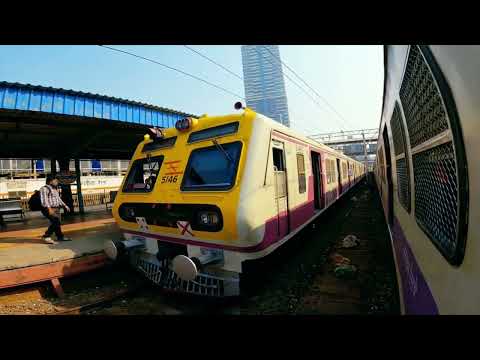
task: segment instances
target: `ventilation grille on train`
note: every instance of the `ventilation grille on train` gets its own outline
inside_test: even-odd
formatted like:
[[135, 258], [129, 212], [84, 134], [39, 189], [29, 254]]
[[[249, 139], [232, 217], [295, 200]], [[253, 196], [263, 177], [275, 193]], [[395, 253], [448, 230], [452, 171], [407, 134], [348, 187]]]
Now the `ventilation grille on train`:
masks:
[[458, 201], [457, 196], [457, 181], [453, 148], [452, 143], [447, 143], [417, 154], [413, 158], [415, 185], [416, 207], [415, 213], [417, 219], [427, 233], [433, 239], [445, 250], [450, 253], [455, 250], [457, 217], [457, 205]]
[[392, 138], [394, 146], [395, 155], [399, 155], [405, 152], [405, 144], [402, 120], [398, 103], [396, 103], [394, 109], [391, 120], [390, 121], [392, 133]]
[[448, 122], [444, 104], [432, 74], [417, 46], [411, 46], [406, 69], [400, 92], [400, 96], [407, 124], [410, 140], [410, 144], [412, 148], [426, 141], [448, 129]]
[[392, 132], [392, 138], [394, 145], [394, 151], [397, 158], [396, 162], [397, 180], [397, 191], [400, 203], [410, 213], [410, 181], [409, 158], [406, 150], [406, 139], [405, 130], [402, 119], [401, 111], [398, 103], [396, 102], [390, 123]]
[[[467, 166], [460, 125], [454, 100], [449, 87], [429, 48], [425, 46], [410, 46], [407, 63], [400, 91], [400, 97], [408, 133], [406, 137], [396, 136], [395, 152], [402, 147], [411, 152], [413, 165], [415, 205], [415, 217], [419, 225], [449, 262], [454, 265], [458, 265], [462, 262], [464, 255], [467, 226], [468, 186]], [[408, 175], [408, 163], [397, 160], [397, 171], [399, 187], [399, 199], [407, 199], [401, 184], [409, 182], [404, 178]], [[403, 128], [395, 123], [401, 122], [400, 110], [398, 116], [392, 119], [392, 133], [401, 132]], [[408, 136], [410, 148], [408, 150], [406, 140]]]
[[410, 210], [410, 183], [408, 169], [406, 163], [406, 157], [396, 160], [397, 179], [398, 185], [398, 194], [400, 202], [409, 213]]

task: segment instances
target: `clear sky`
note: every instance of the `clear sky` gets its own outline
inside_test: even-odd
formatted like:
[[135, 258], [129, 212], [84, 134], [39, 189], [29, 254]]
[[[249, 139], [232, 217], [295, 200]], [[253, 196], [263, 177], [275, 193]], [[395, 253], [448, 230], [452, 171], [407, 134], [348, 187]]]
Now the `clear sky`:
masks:
[[[0, 46], [0, 81], [16, 82], [70, 89], [129, 99], [196, 114], [222, 114], [234, 112], [233, 104], [240, 99], [178, 73], [148, 62], [96, 46]], [[353, 45], [296, 46], [280, 46], [281, 59], [304, 79], [346, 119], [347, 123], [341, 120], [323, 101], [307, 89], [320, 105], [316, 104], [290, 81], [285, 79], [291, 123], [291, 127], [308, 135], [325, 132], [379, 127], [383, 87], [383, 63], [382, 46]], [[126, 46], [114, 45], [113, 47], [133, 52], [188, 72], [244, 96], [243, 82], [237, 78], [182, 46]], [[195, 46], [193, 48], [203, 53], [243, 77], [240, 46]], [[299, 84], [306, 87], [284, 67], [284, 72]]]

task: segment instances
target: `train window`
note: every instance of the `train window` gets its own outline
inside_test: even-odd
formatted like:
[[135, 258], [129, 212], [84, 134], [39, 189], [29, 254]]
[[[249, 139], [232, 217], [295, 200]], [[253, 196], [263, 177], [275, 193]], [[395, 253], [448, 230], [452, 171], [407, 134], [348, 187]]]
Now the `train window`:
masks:
[[394, 110], [390, 121], [390, 125], [392, 133], [392, 138], [394, 145], [394, 150], [396, 157], [395, 159], [396, 163], [397, 192], [400, 204], [404, 207], [406, 211], [410, 213], [410, 181], [409, 158], [406, 150], [407, 148], [406, 137], [400, 108], [398, 103], [395, 103]]
[[326, 162], [326, 168], [327, 184], [329, 184], [335, 182], [335, 162], [336, 161], [327, 159]]
[[277, 171], [285, 171], [284, 161], [283, 156], [283, 149], [273, 148], [272, 155], [273, 153], [273, 161], [274, 169]]
[[325, 160], [325, 165], [326, 181], [328, 185], [330, 182], [330, 160], [326, 159], [328, 160]]
[[286, 197], [287, 193], [287, 186], [285, 167], [283, 151], [282, 149], [276, 148], [274, 147], [272, 150], [274, 171], [275, 191], [275, 199]]
[[306, 191], [306, 181], [305, 166], [304, 155], [302, 154], [297, 154], [297, 165], [298, 175], [299, 189], [299, 193], [305, 193]]
[[153, 142], [145, 144], [142, 149], [142, 152], [154, 151], [159, 149], [173, 147], [176, 141], [177, 137], [176, 136], [174, 137], [167, 138], [161, 139], [154, 139]]
[[331, 160], [331, 183], [337, 183], [337, 171], [336, 160]]
[[189, 135], [188, 142], [189, 143], [206, 140], [206, 139], [218, 137], [232, 134], [238, 132], [239, 122], [235, 122], [228, 124], [210, 128], [194, 132]]
[[330, 160], [327, 159], [325, 165], [326, 163], [326, 170], [325, 168], [326, 172], [326, 181], [328, 185], [330, 182], [330, 171], [331, 173], [330, 166]]
[[344, 161], [342, 164], [342, 179], [346, 179], [347, 175], [347, 165]]
[[384, 154], [383, 147], [381, 147], [380, 149], [379, 147], [378, 155], [377, 157], [379, 166], [378, 167], [378, 173], [380, 177], [381, 182], [385, 183], [385, 175], [384, 158]]
[[415, 209], [415, 217], [419, 226], [451, 265], [460, 265], [464, 257], [467, 228], [468, 198], [468, 178], [466, 157], [457, 110], [451, 91], [433, 55], [428, 46], [410, 46], [406, 67], [400, 90], [400, 97], [407, 126], [411, 148], [414, 181]]
[[160, 156], [156, 157], [149, 157], [142, 159], [135, 160], [132, 165], [129, 173], [126, 180], [123, 188], [123, 192], [151, 192], [154, 188], [159, 171], [163, 161], [164, 156]]
[[227, 190], [233, 187], [236, 175], [242, 147], [242, 142], [231, 143], [211, 146], [193, 150], [190, 156], [184, 175], [181, 190], [192, 191], [219, 190]]

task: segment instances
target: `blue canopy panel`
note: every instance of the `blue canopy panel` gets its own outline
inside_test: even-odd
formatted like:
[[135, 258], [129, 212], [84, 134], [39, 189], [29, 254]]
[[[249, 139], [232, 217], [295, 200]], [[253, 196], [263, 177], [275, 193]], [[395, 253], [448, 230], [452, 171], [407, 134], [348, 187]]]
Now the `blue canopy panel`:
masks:
[[92, 171], [101, 171], [101, 161], [99, 160], [91, 160]]
[[40, 86], [26, 85], [16, 83], [0, 82], [0, 109], [30, 111], [51, 113], [68, 116], [95, 118], [162, 127], [174, 127], [176, 121], [185, 117], [193, 115], [169, 109], [141, 103], [89, 93], [77, 92], [70, 90], [50, 88]]
[[44, 160], [35, 160], [35, 165], [36, 171], [42, 171], [40, 172], [44, 171]]

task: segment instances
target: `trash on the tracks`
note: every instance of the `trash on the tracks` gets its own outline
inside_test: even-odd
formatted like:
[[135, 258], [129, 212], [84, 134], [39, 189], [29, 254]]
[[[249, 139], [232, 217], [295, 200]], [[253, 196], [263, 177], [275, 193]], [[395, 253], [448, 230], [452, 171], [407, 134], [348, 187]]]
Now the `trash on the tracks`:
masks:
[[337, 266], [334, 271], [335, 275], [337, 278], [346, 279], [352, 279], [356, 277], [358, 271], [355, 265], [343, 264]]
[[354, 235], [347, 235], [341, 242], [339, 247], [342, 248], [351, 248], [356, 247], [360, 245], [360, 240]]
[[338, 265], [342, 265], [342, 264], [346, 265], [350, 264], [350, 259], [347, 258], [337, 253], [333, 253], [330, 257], [331, 260], [333, 264]]

